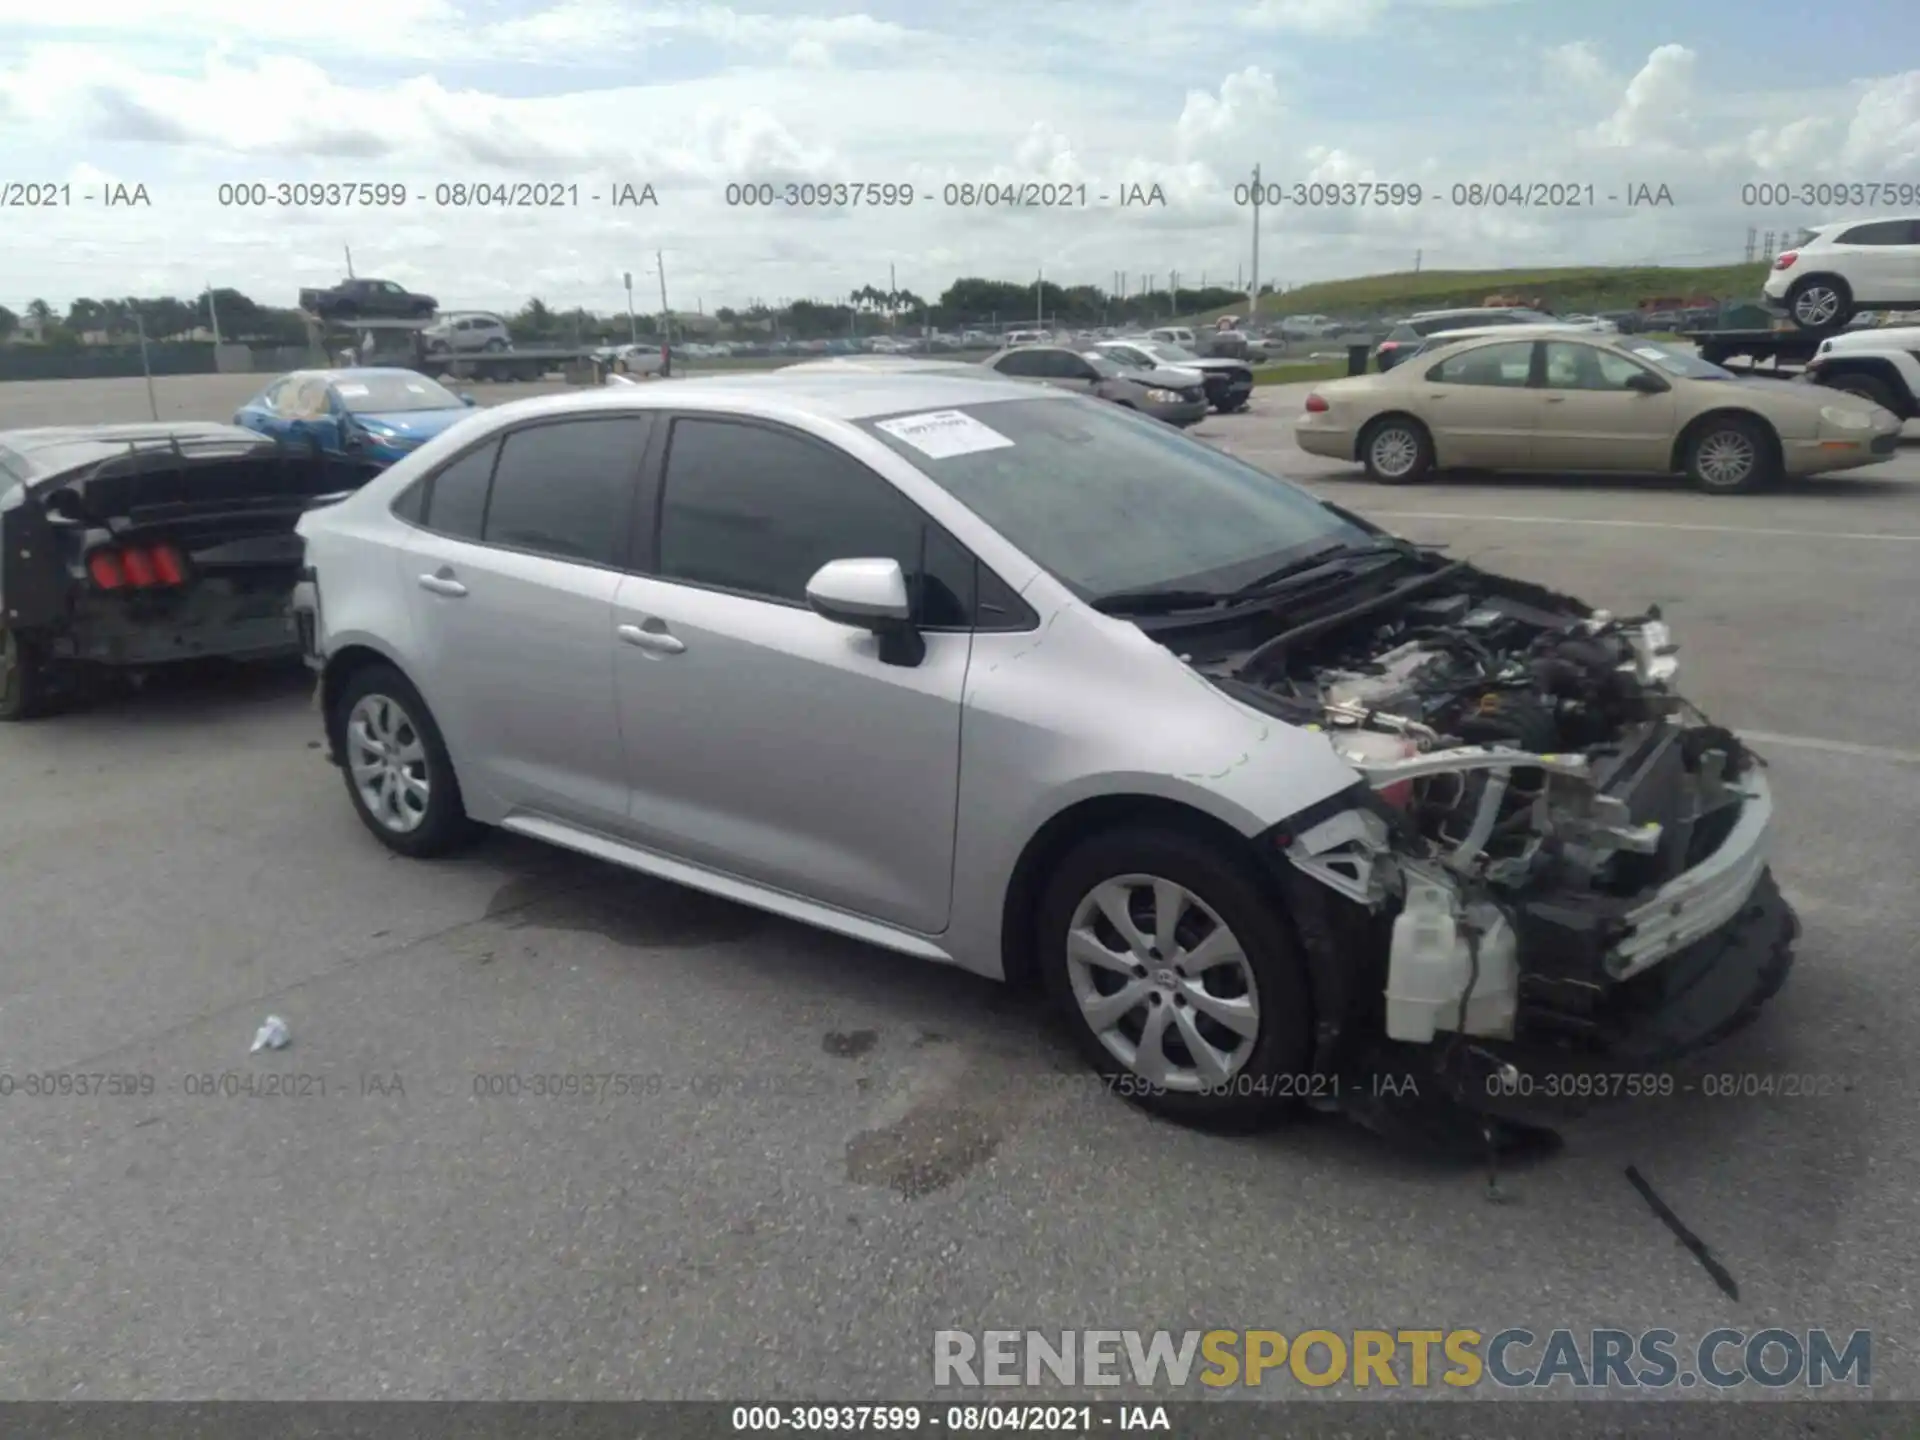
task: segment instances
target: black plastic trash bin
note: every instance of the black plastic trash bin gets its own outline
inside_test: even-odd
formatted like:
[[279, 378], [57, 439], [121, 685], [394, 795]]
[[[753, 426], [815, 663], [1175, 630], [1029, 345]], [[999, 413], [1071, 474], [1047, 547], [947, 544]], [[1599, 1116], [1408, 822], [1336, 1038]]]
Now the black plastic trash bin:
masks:
[[1348, 376], [1364, 375], [1367, 371], [1372, 346], [1365, 344], [1352, 344], [1347, 347]]

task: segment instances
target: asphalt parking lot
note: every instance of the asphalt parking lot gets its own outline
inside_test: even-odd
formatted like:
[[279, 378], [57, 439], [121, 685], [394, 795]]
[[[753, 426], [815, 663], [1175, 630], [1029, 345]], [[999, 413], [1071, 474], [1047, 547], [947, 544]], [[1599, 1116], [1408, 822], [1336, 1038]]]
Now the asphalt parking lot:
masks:
[[[1920, 447], [1884, 465], [1751, 498], [1707, 499], [1670, 480], [1509, 477], [1383, 491], [1290, 445], [1297, 389], [1275, 386], [1201, 436], [1420, 538], [1621, 610], [1659, 602], [1676, 628], [1688, 691], [1718, 720], [1754, 733], [1780, 796], [1780, 880], [1806, 924], [1797, 970], [1759, 1023], [1688, 1073], [1841, 1078], [1818, 1095], [1628, 1101], [1569, 1127], [1563, 1153], [1510, 1170], [1493, 1204], [1480, 1165], [1409, 1154], [1344, 1121], [1316, 1116], [1252, 1140], [1189, 1134], [1078, 1084], [1078, 1064], [1030, 1001], [992, 986], [505, 836], [454, 862], [407, 863], [365, 835], [319, 752], [304, 671], [195, 673], [0, 736], [0, 1071], [16, 1078], [0, 1109], [0, 1398], [898, 1398], [931, 1396], [932, 1333], [947, 1328], [1666, 1327], [1692, 1337], [1718, 1327], [1872, 1329], [1877, 1396], [1920, 1395], [1913, 1274], [1920, 1273], [1920, 988], [1913, 983], [1920, 835]], [[0, 426], [147, 416], [143, 382], [0, 386]], [[224, 419], [258, 376], [160, 380], [162, 413]], [[1633, 1164], [1739, 1281], [1727, 1298], [1622, 1177]], [[151, 1094], [27, 1095], [24, 1077], [52, 1072], [151, 1077]], [[612, 1098], [488, 1093], [541, 1074], [632, 1077]], [[292, 1048], [250, 1057], [254, 1029], [269, 1012], [286, 1017]]]

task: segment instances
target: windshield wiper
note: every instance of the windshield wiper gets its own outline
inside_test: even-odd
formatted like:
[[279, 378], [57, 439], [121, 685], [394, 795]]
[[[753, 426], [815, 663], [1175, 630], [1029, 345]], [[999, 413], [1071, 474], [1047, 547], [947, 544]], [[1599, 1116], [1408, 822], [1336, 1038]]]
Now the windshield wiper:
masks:
[[1228, 598], [1239, 600], [1260, 598], [1287, 588], [1309, 576], [1322, 579], [1331, 578], [1322, 573], [1345, 562], [1384, 556], [1416, 558], [1423, 552], [1409, 541], [1384, 537], [1367, 543], [1341, 544], [1317, 551], [1265, 575], [1231, 593]]
[[1343, 563], [1380, 557], [1419, 558], [1430, 549], [1392, 536], [1368, 542], [1336, 544], [1300, 558], [1241, 587], [1232, 590], [1214, 591], [1193, 588], [1122, 591], [1096, 597], [1089, 602], [1094, 609], [1111, 614], [1160, 614], [1207, 609], [1265, 599], [1292, 589], [1308, 578], [1322, 582], [1352, 574]]

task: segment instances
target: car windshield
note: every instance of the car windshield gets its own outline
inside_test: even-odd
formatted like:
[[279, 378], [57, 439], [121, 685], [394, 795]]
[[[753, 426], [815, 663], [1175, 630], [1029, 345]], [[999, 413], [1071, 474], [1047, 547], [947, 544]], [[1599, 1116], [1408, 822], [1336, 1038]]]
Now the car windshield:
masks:
[[[1374, 537], [1328, 509], [1307, 492], [1158, 423], [1109, 404], [1076, 398], [1068, 400], [1010, 400], [923, 415], [867, 421], [862, 427], [906, 459], [1082, 598], [1148, 589], [1233, 588], [1332, 542], [1363, 543]], [[915, 434], [915, 422], [936, 422], [938, 442]]]
[[1672, 374], [1685, 378], [1703, 380], [1729, 380], [1738, 378], [1733, 373], [1721, 366], [1704, 360], [1692, 352], [1659, 342], [1638, 340], [1627, 348], [1630, 353]]
[[349, 413], [388, 413], [463, 408], [463, 402], [442, 386], [424, 376], [409, 372], [402, 374], [357, 374], [335, 381], [333, 387]]
[[1097, 352], [1082, 352], [1082, 358], [1088, 362], [1102, 378], [1114, 378], [1122, 373], [1121, 367], [1109, 357]]
[[1163, 362], [1176, 365], [1190, 362], [1201, 358], [1189, 349], [1177, 344], [1162, 341], [1151, 343], [1142, 347], [1154, 358]]

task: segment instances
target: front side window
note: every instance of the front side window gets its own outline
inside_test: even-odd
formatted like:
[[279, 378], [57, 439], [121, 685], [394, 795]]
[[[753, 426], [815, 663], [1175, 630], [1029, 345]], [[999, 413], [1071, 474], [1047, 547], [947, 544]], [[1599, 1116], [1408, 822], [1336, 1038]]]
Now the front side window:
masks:
[[1567, 342], [1548, 342], [1545, 346], [1545, 383], [1548, 388], [1602, 391], [1626, 391], [1633, 376], [1644, 373], [1641, 367], [1616, 351], [1594, 346]]
[[806, 584], [822, 566], [835, 559], [892, 558], [902, 565], [919, 624], [936, 627], [959, 626], [971, 621], [972, 559], [884, 478], [822, 442], [773, 428], [731, 421], [688, 418], [674, 422], [667, 458], [658, 529], [659, 576], [791, 604], [806, 604]]
[[1510, 342], [1477, 347], [1441, 360], [1427, 372], [1427, 380], [1434, 383], [1489, 387], [1524, 387], [1528, 382], [1532, 362], [1533, 342]]
[[482, 537], [485, 543], [598, 565], [614, 565], [621, 560], [638, 470], [650, 432], [651, 417], [631, 415], [545, 423], [512, 432], [504, 439], [487, 506]]

